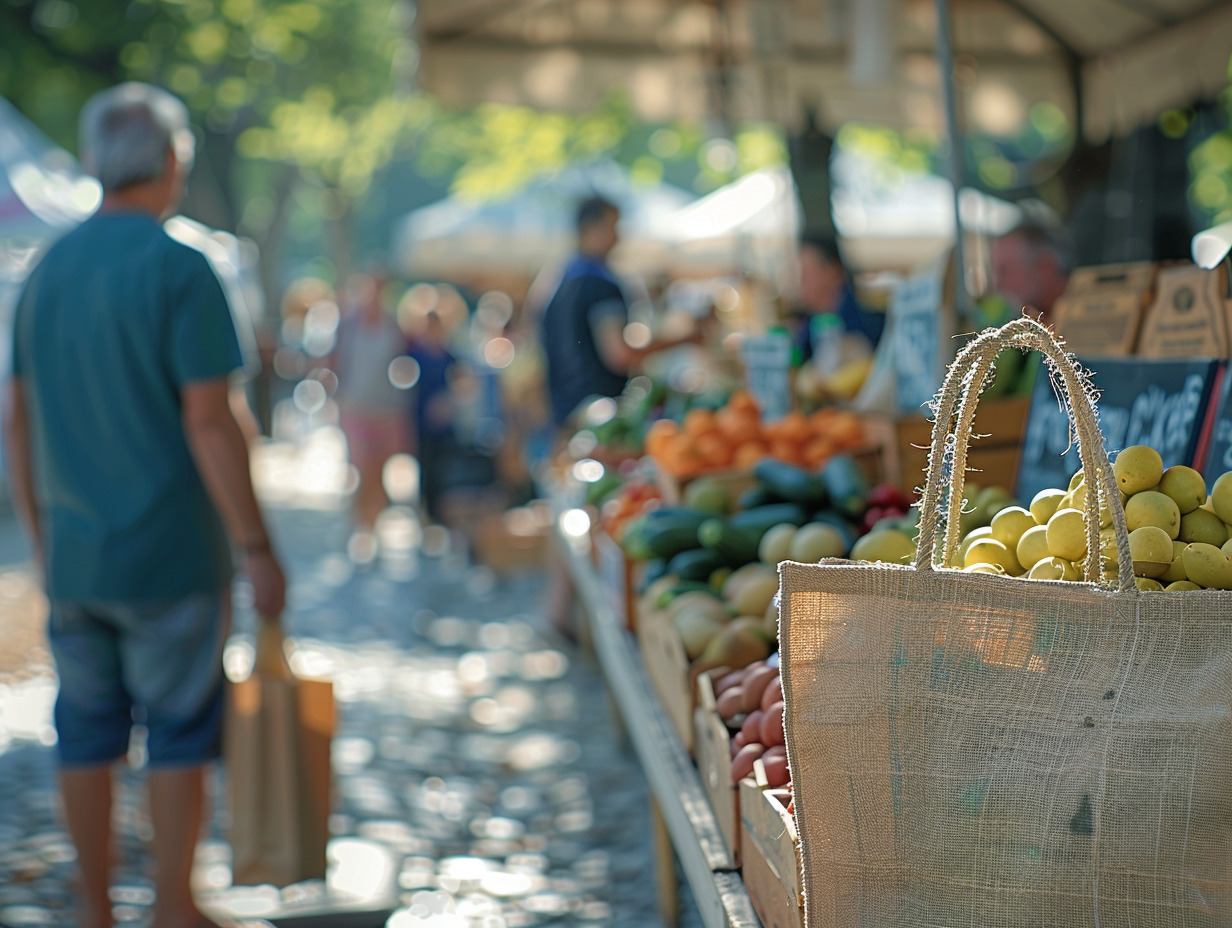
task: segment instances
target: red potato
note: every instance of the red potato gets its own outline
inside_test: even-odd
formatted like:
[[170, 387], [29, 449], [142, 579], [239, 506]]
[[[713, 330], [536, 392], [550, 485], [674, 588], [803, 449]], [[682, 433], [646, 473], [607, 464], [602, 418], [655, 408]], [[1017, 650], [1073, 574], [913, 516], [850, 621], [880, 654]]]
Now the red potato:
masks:
[[715, 680], [713, 684], [713, 691], [715, 696], [718, 697], [728, 690], [740, 684], [744, 678], [746, 671], [745, 669], [738, 669], [727, 673]]
[[783, 745], [785, 741], [785, 735], [783, 721], [784, 702], [780, 701], [772, 705], [763, 715], [759, 728], [761, 742], [767, 746], [776, 745]]
[[730, 740], [730, 754], [734, 758], [738, 751], [749, 742], [742, 731], [738, 731]]
[[763, 755], [765, 749], [763, 745], [756, 743], [752, 743], [744, 745], [733, 759], [731, 770], [733, 785], [738, 785], [740, 780], [752, 773], [754, 761]]
[[764, 714], [759, 710], [755, 710], [747, 715], [741, 729], [746, 738], [746, 743], [756, 742], [759, 738], [761, 722]]
[[761, 756], [762, 763], [765, 770], [767, 780], [769, 787], [782, 787], [791, 781], [785, 748], [780, 745], [766, 749]]
[[727, 690], [716, 698], [716, 710], [720, 717], [727, 721], [744, 711], [742, 707], [744, 698], [742, 687], [736, 686]]
[[761, 701], [760, 708], [764, 711], [776, 702], [783, 701], [782, 686], [781, 676], [776, 675], [775, 679], [771, 681], [763, 693]]
[[751, 712], [759, 707], [763, 693], [771, 680], [778, 676], [778, 671], [762, 662], [754, 666], [746, 676], [742, 684], [743, 700], [742, 711]]

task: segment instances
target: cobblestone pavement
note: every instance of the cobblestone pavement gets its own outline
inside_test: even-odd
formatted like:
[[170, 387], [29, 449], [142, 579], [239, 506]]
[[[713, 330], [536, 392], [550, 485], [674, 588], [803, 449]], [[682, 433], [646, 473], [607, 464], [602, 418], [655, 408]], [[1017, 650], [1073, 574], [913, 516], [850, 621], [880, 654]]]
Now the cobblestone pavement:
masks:
[[[218, 802], [199, 852], [196, 880], [203, 903], [220, 913], [282, 920], [322, 910], [379, 913], [345, 923], [409, 928], [493, 928], [557, 924], [648, 927], [659, 924], [647, 794], [640, 768], [624, 743], [594, 659], [552, 639], [537, 612], [543, 577], [534, 572], [502, 577], [474, 563], [443, 529], [423, 532], [411, 511], [392, 509], [381, 526], [378, 555], [350, 544], [349, 520], [336, 493], [266, 493], [276, 538], [289, 564], [292, 586], [284, 625], [296, 644], [292, 664], [305, 673], [332, 676], [340, 716], [333, 751], [335, 795], [328, 881], [286, 888], [233, 887]], [[57, 816], [50, 708], [56, 686], [42, 643], [43, 604], [24, 564], [0, 571], [0, 926], [69, 926], [74, 924], [71, 891], [75, 855]], [[149, 860], [142, 853], [150, 827], [141, 804], [141, 770], [121, 771], [116, 807], [120, 858], [113, 895], [118, 925], [143, 926], [153, 899]], [[251, 622], [243, 583], [237, 586], [237, 628], [226, 654], [229, 671], [251, 661]], [[0, 524], [0, 555], [14, 551], [15, 526]], [[682, 925], [701, 924], [684, 889]], [[211, 783], [217, 801], [221, 777]]]

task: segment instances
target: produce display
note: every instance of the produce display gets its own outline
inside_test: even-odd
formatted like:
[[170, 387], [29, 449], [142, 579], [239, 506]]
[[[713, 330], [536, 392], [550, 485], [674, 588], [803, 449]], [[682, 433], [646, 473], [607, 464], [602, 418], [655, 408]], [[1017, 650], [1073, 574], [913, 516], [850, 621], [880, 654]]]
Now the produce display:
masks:
[[778, 664], [762, 660], [725, 674], [715, 681], [716, 709], [731, 734], [732, 780], [733, 785], [752, 773], [755, 761], [761, 758], [769, 787], [785, 787], [791, 782], [787, 762], [783, 721], [784, 703]]
[[645, 450], [664, 472], [678, 479], [688, 479], [702, 474], [731, 468], [747, 470], [766, 457], [809, 468], [816, 468], [837, 454], [860, 446], [865, 439], [860, 419], [851, 413], [827, 407], [808, 415], [793, 411], [775, 422], [764, 422], [756, 402], [747, 392], [735, 390], [720, 409], [695, 408], [688, 411], [680, 424], [671, 419], [660, 419], [649, 427], [645, 436]]
[[[1204, 477], [1190, 466], [1178, 465], [1165, 469], [1159, 453], [1142, 445], [1125, 448], [1112, 462], [1127, 525], [1136, 585], [1142, 590], [1173, 592], [1232, 588], [1232, 472], [1217, 478], [1208, 494]], [[973, 530], [963, 538], [956, 566], [968, 571], [1039, 579], [1080, 581], [1087, 551], [1085, 519], [1089, 498], [1083, 473], [1079, 470], [1065, 490], [1051, 489], [1039, 492], [1027, 507], [1007, 505], [996, 513], [988, 527]], [[1116, 541], [1111, 514], [1106, 508], [1100, 514], [1101, 560], [1111, 575], [1117, 572]]]

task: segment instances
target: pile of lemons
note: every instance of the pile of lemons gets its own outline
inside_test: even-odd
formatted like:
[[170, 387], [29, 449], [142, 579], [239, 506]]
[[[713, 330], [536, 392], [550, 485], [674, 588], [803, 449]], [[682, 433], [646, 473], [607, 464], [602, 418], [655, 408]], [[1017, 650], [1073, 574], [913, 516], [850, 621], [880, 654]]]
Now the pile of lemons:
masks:
[[[1123, 449], [1112, 463], [1126, 517], [1136, 585], [1142, 590], [1171, 591], [1232, 588], [1232, 472], [1221, 475], [1208, 491], [1204, 477], [1195, 469], [1181, 465], [1164, 468], [1160, 455], [1152, 447], [1138, 445]], [[1049, 489], [1038, 492], [1028, 507], [1006, 506], [995, 514], [989, 526], [975, 529], [964, 537], [952, 566], [972, 572], [1051, 580], [1079, 580], [1087, 553], [1087, 488], [1081, 470], [1065, 490]], [[1100, 513], [1101, 560], [1113, 575], [1117, 570], [1116, 540], [1110, 511], [1105, 506]]]

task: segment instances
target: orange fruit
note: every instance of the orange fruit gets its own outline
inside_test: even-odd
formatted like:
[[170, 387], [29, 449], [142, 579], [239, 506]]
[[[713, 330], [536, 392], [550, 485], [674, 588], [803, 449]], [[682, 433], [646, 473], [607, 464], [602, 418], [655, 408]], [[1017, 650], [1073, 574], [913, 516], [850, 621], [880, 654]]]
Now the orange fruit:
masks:
[[644, 442], [647, 453], [656, 458], [660, 457], [668, 441], [679, 433], [679, 426], [671, 419], [659, 419], [652, 423], [647, 431]]
[[785, 438], [780, 438], [771, 440], [769, 448], [770, 455], [779, 460], [789, 463], [798, 464], [802, 463], [802, 450], [800, 444]]
[[809, 420], [802, 413], [793, 410], [785, 415], [778, 423], [780, 433], [783, 438], [798, 443], [806, 441], [812, 434], [812, 429]]
[[694, 438], [717, 430], [716, 415], [714, 411], [703, 408], [695, 408], [686, 413], [683, 422], [683, 433]]
[[707, 466], [712, 468], [723, 467], [731, 463], [734, 451], [732, 446], [718, 431], [698, 437], [695, 442], [695, 449], [698, 455]]
[[728, 407], [716, 414], [716, 419], [719, 430], [734, 447], [750, 441], [760, 439], [762, 433], [760, 418], [755, 412], [735, 409]]
[[831, 440], [825, 437], [815, 437], [804, 446], [802, 453], [803, 462], [806, 466], [816, 469], [834, 454], [835, 448]]
[[726, 405], [726, 408], [742, 412], [751, 412], [760, 416], [760, 410], [758, 404], [751, 394], [744, 390], [736, 390], [730, 396]]
[[760, 440], [754, 439], [740, 444], [736, 449], [731, 462], [737, 469], [744, 470], [751, 469], [756, 463], [769, 454], [769, 447]]
[[685, 434], [677, 434], [669, 439], [663, 450], [662, 456], [658, 459], [661, 467], [670, 475], [683, 479], [693, 476], [700, 471], [703, 461], [696, 451], [691, 440]]

